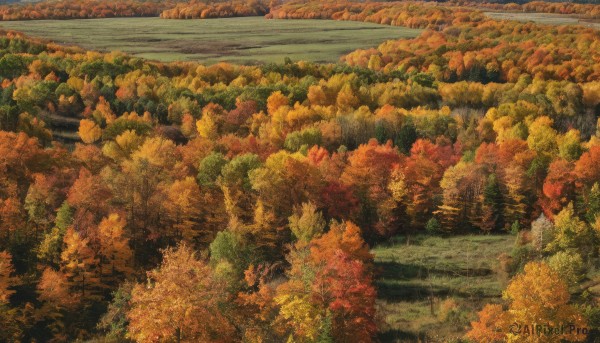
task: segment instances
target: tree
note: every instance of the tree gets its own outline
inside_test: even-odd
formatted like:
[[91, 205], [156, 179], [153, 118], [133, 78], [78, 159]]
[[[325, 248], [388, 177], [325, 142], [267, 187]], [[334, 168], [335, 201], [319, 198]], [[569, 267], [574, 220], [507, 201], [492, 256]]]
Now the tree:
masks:
[[572, 332], [566, 330], [555, 335], [542, 335], [532, 334], [525, 336], [525, 331], [518, 331], [525, 326], [543, 325], [554, 328], [572, 325], [578, 328], [586, 328], [586, 321], [577, 308], [569, 304], [570, 296], [567, 285], [560, 277], [560, 275], [543, 262], [530, 262], [525, 267], [523, 273], [514, 277], [503, 293], [503, 299], [508, 303], [505, 311], [501, 305], [487, 305], [479, 314], [479, 321], [471, 323], [472, 328], [467, 337], [478, 342], [495, 342], [527, 339], [528, 342], [543, 342], [584, 341], [586, 335], [576, 331]]
[[507, 224], [516, 222], [522, 222], [527, 212], [526, 196], [527, 192], [526, 175], [523, 169], [515, 163], [512, 163], [504, 169], [504, 183], [505, 187], [503, 196], [504, 202], [504, 223]]
[[69, 289], [77, 295], [85, 303], [99, 300], [101, 288], [100, 279], [98, 271], [99, 263], [98, 258], [89, 245], [89, 239], [82, 237], [80, 233], [69, 227], [66, 232], [64, 238], [64, 243], [65, 247], [61, 255], [61, 271], [66, 278]]
[[555, 232], [554, 239], [548, 245], [546, 250], [552, 252], [556, 252], [564, 250], [570, 250], [579, 252], [582, 258], [587, 259], [589, 255], [594, 253], [593, 248], [595, 244], [595, 237], [591, 228], [583, 221], [576, 216], [574, 212], [573, 204], [569, 203], [562, 211], [557, 214], [554, 220]]
[[505, 225], [502, 221], [503, 215], [503, 202], [501, 190], [495, 174], [491, 174], [486, 181], [486, 183], [483, 191], [483, 195], [484, 201], [483, 200], [484, 207], [483, 211], [489, 211], [491, 216], [489, 222], [486, 226], [488, 230], [501, 228]]
[[65, 201], [57, 211], [55, 222], [55, 226], [48, 232], [44, 236], [37, 250], [37, 257], [43, 262], [54, 267], [58, 268], [63, 247], [64, 236], [68, 227], [72, 226], [73, 220], [73, 210], [66, 201]]
[[303, 341], [315, 341], [320, 337], [337, 341], [360, 342], [371, 342], [376, 329], [374, 321], [376, 292], [372, 284], [372, 258], [364, 241], [360, 235], [360, 229], [350, 222], [333, 225], [329, 232], [309, 242], [299, 240], [287, 256], [291, 266], [287, 273], [288, 281], [277, 287], [275, 301], [280, 307], [277, 321], [283, 324], [285, 332], [289, 332], [292, 339]]
[[[494, 228], [496, 219], [493, 212], [496, 199], [488, 198], [486, 203], [485, 190], [484, 186], [486, 182], [485, 178], [480, 169], [476, 168], [470, 163], [468, 164], [462, 161], [453, 166], [449, 167], [444, 173], [444, 175], [440, 182], [440, 186], [443, 190], [443, 203], [436, 212], [440, 214], [442, 225], [446, 230], [456, 230], [471, 224], [479, 226], [483, 231], [488, 231]], [[487, 194], [491, 197], [497, 197], [497, 195]], [[487, 214], [486, 210], [492, 213]]]
[[197, 130], [200, 137], [212, 140], [215, 140], [218, 136], [218, 128], [217, 124], [210, 114], [204, 114], [201, 119], [196, 122]]
[[73, 216], [73, 224], [81, 230], [90, 228], [100, 219], [108, 213], [108, 200], [112, 195], [111, 191], [105, 184], [101, 177], [97, 175], [93, 175], [89, 170], [81, 167], [78, 177], [68, 191], [67, 202], [76, 209]]
[[570, 162], [575, 161], [579, 159], [583, 152], [583, 147], [581, 146], [580, 135], [580, 131], [572, 129], [563, 135], [558, 137], [558, 142], [559, 156], [564, 159]]
[[225, 196], [225, 207], [230, 217], [234, 216], [240, 219], [247, 219], [251, 218], [249, 200], [251, 193], [248, 191], [252, 188], [250, 180], [250, 175], [251, 171], [259, 167], [261, 162], [258, 156], [254, 154], [245, 154], [236, 157], [229, 161], [221, 170], [221, 177], [219, 181], [219, 185]]
[[[523, 273], [515, 276], [503, 294], [503, 298], [507, 300], [509, 304], [507, 312], [511, 322], [545, 325], [556, 327], [572, 324], [579, 328], [586, 327], [585, 320], [576, 307], [569, 305], [570, 295], [566, 284], [555, 271], [546, 264], [541, 262], [531, 262], [526, 265]], [[553, 341], [558, 342], [564, 339], [571, 341], [580, 341], [585, 339], [585, 335], [574, 333], [570, 334], [566, 332], [562, 335], [558, 335], [550, 337], [543, 337], [532, 338], [538, 342], [549, 342], [549, 339]]]
[[201, 186], [207, 186], [209, 187], [214, 186], [217, 179], [220, 176], [222, 168], [227, 164], [227, 160], [223, 154], [216, 152], [212, 152], [202, 159], [199, 164], [198, 169], [198, 174], [197, 179]]
[[308, 203], [303, 203], [301, 209], [297, 209], [293, 215], [289, 217], [289, 226], [296, 239], [307, 242], [323, 233], [326, 225], [325, 221], [321, 213], [317, 211], [316, 206], [310, 202]]
[[412, 120], [408, 117], [406, 121], [402, 126], [396, 138], [396, 143], [401, 150], [404, 154], [408, 154], [410, 151], [413, 145], [418, 138], [418, 134], [415, 126]]
[[82, 314], [80, 310], [76, 318], [69, 317], [69, 313], [73, 312], [77, 309], [82, 309], [77, 305], [81, 305], [81, 299], [80, 294], [70, 291], [69, 282], [63, 273], [49, 267], [44, 269], [37, 287], [38, 299], [42, 304], [38, 314], [41, 317], [47, 319], [47, 327], [53, 335], [53, 339], [60, 341], [66, 341], [70, 330], [74, 326], [77, 328], [81, 323]]
[[64, 274], [51, 268], [46, 268], [43, 272], [37, 287], [39, 295], [39, 300], [45, 302], [49, 303], [52, 307], [56, 307], [60, 310], [65, 308], [70, 309], [80, 300], [79, 296], [70, 292], [68, 282]]
[[131, 301], [131, 308], [126, 315], [130, 322], [128, 336], [138, 342], [152, 342], [170, 340], [174, 340], [178, 342], [219, 342], [232, 340], [234, 336], [234, 328], [221, 311], [221, 305], [225, 299], [222, 290], [224, 286], [214, 277], [209, 265], [197, 258], [191, 248], [183, 244], [175, 248], [166, 249], [163, 253], [163, 261], [159, 267], [149, 272], [147, 284], [136, 284], [132, 290]]
[[332, 328], [332, 336], [336, 341], [357, 342], [367, 342], [371, 341], [376, 332], [377, 328], [374, 320], [375, 316], [375, 307], [376, 291], [372, 284], [371, 275], [362, 261], [354, 260], [341, 250], [337, 250], [317, 275], [315, 284], [313, 286], [317, 297], [323, 302], [327, 303], [331, 314]]
[[201, 233], [199, 225], [199, 220], [202, 215], [202, 205], [203, 205], [200, 188], [193, 177], [186, 177], [185, 179], [176, 181], [170, 185], [166, 191], [166, 197], [163, 205], [165, 209], [165, 213], [174, 231], [170, 234], [177, 239], [182, 239], [189, 243], [193, 243]]
[[[132, 240], [136, 243], [142, 233], [150, 233], [155, 238], [161, 237], [164, 233], [164, 227], [160, 225], [161, 211], [157, 211], [165, 200], [162, 185], [167, 184], [172, 180], [176, 161], [180, 156], [173, 141], [160, 137], [153, 137], [145, 140], [143, 144], [126, 160], [121, 163], [121, 172], [116, 172], [105, 179], [111, 183], [111, 188], [115, 193], [115, 197], [123, 201], [123, 206], [127, 212], [128, 223], [132, 232]], [[108, 214], [105, 210], [104, 217]]]
[[351, 110], [357, 108], [360, 103], [359, 99], [356, 96], [352, 88], [349, 83], [346, 83], [341, 89], [338, 94], [336, 99], [336, 103], [340, 111], [344, 111], [346, 112]]
[[505, 322], [507, 317], [501, 305], [495, 304], [487, 304], [478, 314], [479, 321], [471, 322], [471, 330], [467, 333], [466, 337], [476, 342], [500, 342], [504, 341], [506, 333], [505, 330], [506, 324]]
[[116, 162], [120, 162], [129, 158], [134, 151], [136, 151], [143, 142], [144, 138], [136, 133], [134, 130], [126, 130], [115, 138], [114, 141], [110, 141], [104, 144], [102, 148], [103, 154], [116, 161]]
[[280, 107], [285, 106], [289, 106], [289, 99], [279, 91], [275, 91], [277, 92], [274, 92], [268, 97], [267, 102], [267, 112], [271, 115], [273, 115]]
[[384, 234], [385, 230], [372, 231], [376, 225], [390, 229], [394, 227], [394, 223], [398, 218], [398, 214], [394, 212], [397, 208], [390, 190], [389, 185], [392, 180], [392, 173], [393, 167], [402, 162], [402, 157], [389, 141], [386, 145], [379, 145], [375, 139], [371, 139], [368, 144], [360, 145], [348, 159], [348, 164], [341, 177], [341, 181], [355, 189], [355, 193], [361, 201], [363, 215], [361, 219], [369, 232], [364, 235], [369, 238]]
[[600, 184], [596, 181], [591, 188], [586, 203], [586, 207], [585, 216], [587, 220], [590, 224], [595, 222], [597, 217], [600, 213]]
[[529, 135], [527, 138], [527, 142], [531, 150], [535, 151], [542, 156], [551, 157], [557, 155], [558, 151], [557, 140], [557, 131], [552, 128], [553, 121], [547, 117], [538, 117], [529, 127]]
[[11, 288], [17, 284], [17, 280], [12, 274], [14, 273], [14, 269], [12, 265], [12, 257], [10, 253], [6, 251], [2, 251], [0, 254], [0, 305], [7, 304], [11, 295], [15, 293]]
[[575, 252], [568, 252], [560, 251], [548, 259], [548, 263], [549, 267], [559, 274], [560, 278], [566, 282], [570, 286], [576, 285], [586, 275], [583, 261], [580, 255]]
[[545, 249], [548, 244], [554, 239], [555, 231], [554, 224], [542, 213], [538, 218], [531, 223], [531, 229], [532, 243], [536, 250], [541, 252]]
[[315, 201], [320, 193], [322, 185], [322, 178], [318, 169], [313, 165], [301, 154], [292, 154], [281, 151], [270, 156], [265, 163], [264, 167], [252, 171], [250, 175], [253, 190], [257, 191], [260, 199], [267, 210], [272, 212], [280, 222], [275, 224], [285, 225], [285, 219], [292, 214], [294, 206], [298, 206], [305, 202], [311, 201]]
[[366, 265], [372, 264], [373, 256], [370, 252], [369, 247], [361, 236], [361, 229], [350, 221], [341, 223], [333, 223], [327, 233], [319, 237], [315, 237], [312, 241], [311, 247], [312, 257], [313, 261], [320, 264], [325, 262], [334, 254], [336, 250], [341, 250], [353, 260], [357, 260], [362, 262]]
[[121, 342], [126, 340], [128, 325], [127, 313], [130, 309], [131, 294], [133, 286], [133, 283], [129, 282], [124, 282], [113, 294], [112, 301], [109, 303], [107, 311], [101, 318], [97, 327], [105, 332], [105, 340], [113, 342]]
[[436, 206], [437, 194], [442, 193], [440, 189], [440, 182], [444, 175], [445, 170], [456, 163], [459, 158], [451, 145], [444, 145], [444, 146], [433, 144], [431, 141], [419, 139], [414, 143], [408, 158], [403, 166], [403, 172], [407, 190], [407, 213], [411, 219], [411, 224], [416, 227], [423, 228]]
[[558, 159], [550, 164], [548, 174], [545, 179], [542, 188], [543, 196], [540, 200], [545, 211], [549, 215], [556, 213], [562, 209], [570, 200], [574, 198], [575, 188], [575, 177], [572, 171], [572, 164], [564, 160]]
[[54, 179], [41, 174], [36, 174], [34, 183], [30, 186], [25, 199], [24, 206], [28, 213], [28, 220], [35, 225], [36, 237], [38, 230], [45, 230], [49, 224], [51, 218], [50, 211], [57, 206], [56, 201], [58, 197], [55, 190]]
[[102, 130], [94, 121], [86, 119], [81, 119], [78, 133], [83, 142], [88, 144], [93, 143], [99, 140], [102, 136]]
[[600, 179], [600, 145], [595, 145], [590, 148], [590, 150], [582, 154], [578, 161], [575, 163], [574, 172], [581, 181], [590, 185]]
[[133, 253], [129, 246], [129, 241], [125, 235], [124, 230], [126, 223], [125, 218], [113, 213], [101, 221], [98, 227], [98, 238], [100, 247], [99, 251], [100, 255], [100, 277], [104, 283], [115, 287], [121, 279], [131, 274], [133, 271], [132, 265], [133, 261]]
[[262, 260], [262, 255], [254, 245], [240, 232], [236, 231], [230, 227], [226, 230], [217, 233], [215, 238], [209, 247], [210, 255], [210, 263], [216, 275], [222, 279], [227, 285], [227, 289], [232, 295], [237, 293], [244, 287], [244, 274], [247, 269], [258, 263]]

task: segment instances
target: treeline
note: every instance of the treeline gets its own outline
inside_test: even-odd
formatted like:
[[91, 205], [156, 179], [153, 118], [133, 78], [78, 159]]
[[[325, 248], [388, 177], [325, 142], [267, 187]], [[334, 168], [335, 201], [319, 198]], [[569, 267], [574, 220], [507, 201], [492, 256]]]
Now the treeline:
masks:
[[575, 15], [580, 18], [591, 19], [600, 19], [600, 5], [596, 2], [590, 2], [586, 3], [582, 2], [562, 2], [532, 1], [530, 2], [524, 2], [519, 4], [515, 3], [480, 3], [476, 2], [472, 3], [458, 2], [458, 4], [465, 6], [473, 6], [482, 10], [482, 8], [503, 11], [508, 11], [538, 13], [549, 13], [567, 15]]
[[85, 19], [100, 18], [123, 17], [158, 17], [163, 10], [174, 7], [177, 1], [132, 0], [117, 1], [87, 0], [60, 0], [58, 1], [47, 1], [28, 3], [19, 3], [0, 6], [0, 18], [5, 21], [10, 20], [62, 19]]
[[375, 49], [358, 50], [343, 58], [346, 63], [378, 70], [391, 70], [395, 69], [425, 71], [444, 81], [469, 80], [483, 82], [516, 82], [521, 74], [525, 73], [538, 78], [576, 81], [580, 82], [598, 80], [600, 70], [595, 61], [598, 55], [599, 31], [579, 26], [553, 26], [514, 22], [498, 22], [491, 19], [479, 22], [450, 27], [440, 32], [428, 31], [416, 38], [407, 40], [387, 41]]
[[483, 14], [466, 8], [441, 6], [435, 3], [401, 2], [369, 2], [337, 1], [333, 2], [321, 1], [292, 1], [271, 9], [266, 18], [275, 19], [327, 19], [372, 22], [380, 24], [416, 28], [427, 28], [439, 30], [454, 23], [467, 22], [475, 22], [483, 20]]
[[261, 0], [220, 2], [212, 3], [202, 2], [193, 0], [190, 3], [178, 4], [173, 8], [163, 11], [160, 15], [161, 18], [168, 19], [199, 19], [218, 18], [237, 17], [264, 16], [270, 11], [267, 3]]
[[189, 2], [177, 0], [166, 1], [142, 0], [112, 1], [84, 0], [61, 0], [30, 3], [13, 3], [0, 6], [1, 20], [68, 19], [81, 19], [123, 17], [153, 17], [160, 16], [167, 19], [195, 19], [258, 16], [280, 19], [327, 19], [364, 21], [417, 28], [429, 28], [439, 30], [453, 23], [470, 21], [471, 22], [482, 21], [482, 14], [474, 9], [481, 9], [574, 15], [587, 19], [596, 19], [600, 17], [600, 6], [596, 4], [581, 4], [568, 2], [545, 2], [537, 1], [520, 4], [512, 3], [492, 3], [472, 1], [428, 2], [413, 2], [307, 1], [302, 0], [280, 1], [255, 0], [249, 1], [205, 1], [193, 0]]
[[597, 63], [599, 34], [597, 30], [578, 26], [554, 26], [515, 22], [500, 22], [487, 18], [478, 11], [439, 6], [434, 4], [394, 3], [316, 2], [290, 2], [273, 9], [266, 18], [293, 19], [328, 19], [372, 22], [383, 24], [433, 29], [413, 39], [392, 40], [383, 43], [376, 49], [358, 50], [344, 57], [343, 61], [354, 66], [367, 67], [374, 70], [387, 72], [398, 69], [409, 72], [425, 71], [439, 80], [450, 82], [465, 80], [484, 82], [516, 82], [519, 76], [524, 72], [535, 77], [575, 81], [586, 81], [597, 80], [600, 75]]

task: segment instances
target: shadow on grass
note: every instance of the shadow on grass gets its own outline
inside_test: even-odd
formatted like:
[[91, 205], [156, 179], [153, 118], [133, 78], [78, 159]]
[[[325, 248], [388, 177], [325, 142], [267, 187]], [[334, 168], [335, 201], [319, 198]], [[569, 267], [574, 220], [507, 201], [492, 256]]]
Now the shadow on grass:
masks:
[[425, 279], [429, 276], [445, 276], [465, 278], [472, 277], [478, 277], [491, 275], [495, 272], [488, 268], [454, 268], [450, 269], [432, 268], [426, 268], [422, 266], [413, 264], [405, 264], [397, 262], [385, 261], [375, 263], [378, 278], [401, 280], [420, 279]]
[[389, 286], [376, 281], [378, 293], [378, 297], [389, 302], [410, 301], [420, 301], [428, 299], [431, 296], [438, 297], [445, 297], [451, 294], [461, 296], [457, 292], [446, 287], [419, 285], [410, 285], [404, 284], [397, 286]]
[[412, 264], [405, 264], [397, 262], [385, 261], [380, 262], [376, 262], [375, 266], [377, 274], [377, 278], [383, 279], [406, 280], [414, 279], [416, 278], [421, 279], [427, 277], [427, 273], [426, 269], [421, 266], [416, 265]]
[[410, 342], [414, 342], [423, 341], [426, 337], [426, 335], [418, 335], [414, 333], [401, 330], [397, 329], [392, 329], [394, 330], [390, 330], [380, 333], [378, 336], [380, 342], [385, 343]]
[[476, 294], [463, 292], [451, 287], [441, 286], [433, 280], [430, 286], [426, 280], [429, 276], [434, 277], [444, 276], [458, 278], [465, 278], [486, 276], [493, 274], [492, 270], [484, 268], [464, 269], [450, 269], [450, 270], [426, 268], [418, 265], [386, 261], [386, 262], [376, 262], [376, 269], [378, 274], [375, 282], [378, 290], [379, 298], [392, 302], [405, 301], [425, 300], [432, 296], [437, 297], [446, 297], [451, 295], [459, 297], [471, 297]]

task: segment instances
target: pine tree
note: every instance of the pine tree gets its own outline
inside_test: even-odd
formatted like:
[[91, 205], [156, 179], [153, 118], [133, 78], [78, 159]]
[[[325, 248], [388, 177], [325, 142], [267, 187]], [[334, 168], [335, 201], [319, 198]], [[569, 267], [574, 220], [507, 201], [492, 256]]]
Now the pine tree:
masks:
[[484, 201], [484, 215], [487, 209], [488, 213], [487, 214], [493, 223], [493, 229], [499, 229], [504, 226], [503, 219], [503, 200], [501, 191], [495, 174], [491, 174], [488, 178], [485, 185], [483, 193]]

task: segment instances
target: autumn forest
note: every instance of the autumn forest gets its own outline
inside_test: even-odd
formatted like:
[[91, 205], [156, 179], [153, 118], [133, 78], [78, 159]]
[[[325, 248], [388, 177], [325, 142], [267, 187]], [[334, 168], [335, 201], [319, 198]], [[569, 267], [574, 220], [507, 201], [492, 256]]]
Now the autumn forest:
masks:
[[[600, 337], [600, 31], [600, 5], [592, 3], [451, 1], [447, 2], [261, 1], [61, 0], [0, 4], [0, 20], [77, 19], [124, 17], [200, 20], [212, 18], [260, 16], [269, 19], [355, 21], [423, 29], [416, 38], [388, 40], [375, 47], [350, 51], [333, 64], [306, 62], [291, 56], [276, 64], [243, 65], [184, 62], [161, 63], [116, 52], [91, 51], [5, 30], [0, 33], [0, 342], [497, 342], [597, 342]], [[430, 327], [413, 334], [399, 327], [390, 328], [390, 312], [382, 304], [382, 281], [399, 267], [378, 263], [375, 247], [410, 249], [424, 239], [449, 240], [459, 237], [498, 237], [511, 243], [490, 260], [490, 269], [463, 267], [465, 271], [491, 277], [502, 288], [489, 295], [469, 295], [469, 307], [448, 296], [427, 298], [438, 325], [450, 327], [453, 334], [435, 338]], [[579, 19], [577, 26], [491, 19], [485, 12], [561, 15]], [[565, 329], [549, 333], [514, 332], [514, 325]]]

